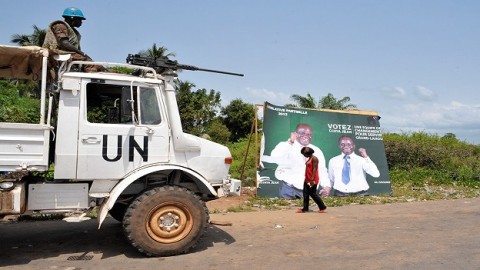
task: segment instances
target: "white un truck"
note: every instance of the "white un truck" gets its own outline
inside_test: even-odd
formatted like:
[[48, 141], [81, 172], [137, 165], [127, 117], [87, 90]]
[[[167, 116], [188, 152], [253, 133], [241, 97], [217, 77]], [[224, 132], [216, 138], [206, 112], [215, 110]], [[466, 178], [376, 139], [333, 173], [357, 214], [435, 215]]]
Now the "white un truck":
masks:
[[[38, 124], [0, 122], [0, 172], [23, 177], [3, 177], [0, 183], [0, 218], [48, 213], [67, 213], [70, 219], [81, 220], [89, 210], [99, 206], [97, 218], [99, 229], [108, 214], [122, 223], [127, 238], [136, 249], [149, 256], [167, 256], [187, 252], [196, 245], [206, 228], [210, 218], [205, 202], [240, 191], [240, 180], [230, 179], [228, 173], [232, 158], [227, 147], [183, 132], [175, 92], [176, 76], [172, 69], [202, 70], [244, 76], [239, 74], [204, 69], [178, 64], [174, 61], [146, 58], [130, 54], [125, 65], [102, 62], [77, 62], [68, 60], [69, 55], [49, 55], [49, 51], [38, 47], [22, 47], [0, 46], [0, 78], [34, 79], [41, 82], [41, 98], [40, 119]], [[122, 67], [134, 71], [130, 74], [109, 72], [108, 66]], [[34, 172], [47, 172], [54, 163], [53, 180], [40, 177]], [[86, 73], [81, 70], [87, 65], [101, 68], [101, 72]]]

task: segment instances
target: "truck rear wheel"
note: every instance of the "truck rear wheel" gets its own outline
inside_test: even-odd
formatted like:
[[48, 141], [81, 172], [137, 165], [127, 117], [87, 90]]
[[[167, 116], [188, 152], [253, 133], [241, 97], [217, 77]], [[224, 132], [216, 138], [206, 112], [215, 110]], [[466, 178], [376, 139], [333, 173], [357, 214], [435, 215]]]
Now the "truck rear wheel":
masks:
[[123, 220], [123, 225], [124, 231], [131, 244], [141, 252], [149, 256], [168, 256], [175, 255], [187, 252], [195, 246], [205, 231], [209, 218], [208, 211], [204, 202], [197, 196], [187, 189], [175, 186], [163, 186], [154, 188], [145, 192], [134, 200], [130, 205]]

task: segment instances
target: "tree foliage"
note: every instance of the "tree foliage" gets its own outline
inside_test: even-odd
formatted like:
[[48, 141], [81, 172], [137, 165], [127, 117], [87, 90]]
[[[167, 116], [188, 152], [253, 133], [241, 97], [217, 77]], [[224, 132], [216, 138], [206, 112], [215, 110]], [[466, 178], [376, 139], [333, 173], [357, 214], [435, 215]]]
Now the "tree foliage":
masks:
[[27, 92], [25, 83], [12, 82], [5, 80], [0, 80], [0, 122], [34, 123], [39, 122], [40, 100], [26, 96], [22, 96], [21, 93]]
[[254, 105], [246, 103], [241, 99], [234, 99], [226, 106], [221, 110], [221, 114], [225, 125], [231, 132], [230, 141], [235, 142], [239, 140], [239, 139], [247, 137], [250, 134], [252, 125], [254, 120], [255, 112]]
[[207, 128], [206, 132], [209, 136], [212, 141], [222, 144], [227, 144], [231, 135], [231, 133], [227, 127], [223, 122], [221, 118], [217, 117], [212, 120]]
[[311, 108], [316, 108], [317, 106], [317, 104], [314, 97], [313, 98], [308, 92], [306, 97], [296, 94], [291, 95], [291, 99], [296, 103], [294, 104], [288, 104], [286, 105], [292, 107]]
[[11, 42], [17, 44], [21, 46], [39, 46], [39, 47], [43, 46], [46, 34], [46, 29], [42, 29], [35, 25], [33, 25], [33, 33], [31, 34], [13, 34], [11, 37]]
[[348, 102], [350, 102], [350, 97], [344, 97], [340, 99], [334, 98], [333, 94], [329, 93], [325, 96], [321, 98], [317, 103], [314, 97], [307, 93], [307, 96], [303, 96], [296, 94], [292, 95], [291, 98], [295, 103], [293, 104], [287, 104], [286, 106], [290, 107], [313, 108], [339, 110], [352, 110], [357, 108], [357, 106]]
[[183, 130], [194, 135], [200, 135], [206, 133], [207, 128], [215, 117], [220, 107], [220, 100], [221, 102], [220, 92], [216, 92], [215, 90], [198, 89], [195, 91], [191, 90], [196, 86], [188, 81], [183, 81], [176, 85], [176, 94], [178, 106], [182, 123]]
[[350, 101], [350, 97], [344, 97], [340, 99], [336, 99], [331, 93], [328, 93], [327, 96], [322, 97], [319, 102], [317, 107], [320, 108], [324, 109], [341, 110], [348, 110], [357, 109], [356, 105], [348, 103]]
[[139, 53], [141, 56], [154, 58], [165, 59], [169, 59], [170, 56], [175, 56], [175, 53], [173, 52], [168, 52], [168, 48], [161, 46], [159, 48], [155, 42], [150, 49], [140, 51]]

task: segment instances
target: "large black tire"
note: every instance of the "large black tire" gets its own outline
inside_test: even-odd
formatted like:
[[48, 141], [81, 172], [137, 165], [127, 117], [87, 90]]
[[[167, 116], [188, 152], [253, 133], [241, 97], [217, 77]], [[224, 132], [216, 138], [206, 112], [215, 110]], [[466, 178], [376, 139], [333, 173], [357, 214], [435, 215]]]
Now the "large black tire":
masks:
[[115, 203], [111, 210], [110, 208], [109, 214], [115, 219], [120, 222], [122, 222], [127, 209], [128, 209], [128, 205], [121, 203]]
[[141, 252], [149, 256], [170, 256], [180, 254], [187, 252], [195, 246], [205, 231], [209, 218], [208, 210], [204, 202], [196, 195], [187, 189], [176, 186], [164, 186], [154, 188], [143, 193], [132, 202], [128, 208], [123, 220], [123, 225], [124, 231], [131, 244]]

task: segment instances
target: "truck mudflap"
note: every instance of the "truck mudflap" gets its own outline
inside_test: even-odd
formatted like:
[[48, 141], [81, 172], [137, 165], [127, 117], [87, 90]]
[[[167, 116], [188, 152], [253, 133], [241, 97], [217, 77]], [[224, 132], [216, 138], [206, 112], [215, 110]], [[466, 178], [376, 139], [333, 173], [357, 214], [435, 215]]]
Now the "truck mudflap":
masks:
[[138, 179], [148, 174], [164, 170], [180, 170], [185, 172], [195, 177], [199, 185], [203, 185], [208, 192], [209, 192], [211, 196], [218, 197], [218, 193], [203, 176], [192, 170], [188, 168], [179, 166], [171, 165], [155, 165], [153, 166], [148, 166], [144, 168], [138, 170], [130, 174], [116, 185], [110, 193], [108, 198], [103, 202], [99, 210], [98, 215], [98, 221], [99, 225], [98, 228], [100, 228], [110, 209], [112, 209], [118, 198], [127, 187]]
[[[11, 183], [12, 187], [8, 189], [0, 189], [0, 215], [21, 214], [25, 212], [26, 208], [25, 201], [26, 196], [25, 185], [22, 183], [16, 183], [12, 181]], [[5, 181], [4, 183], [9, 182]]]

